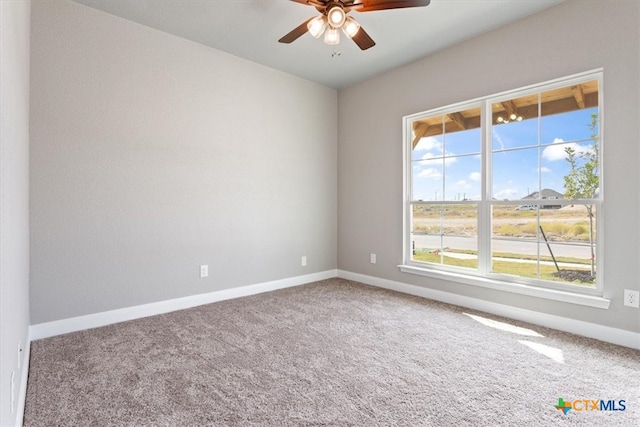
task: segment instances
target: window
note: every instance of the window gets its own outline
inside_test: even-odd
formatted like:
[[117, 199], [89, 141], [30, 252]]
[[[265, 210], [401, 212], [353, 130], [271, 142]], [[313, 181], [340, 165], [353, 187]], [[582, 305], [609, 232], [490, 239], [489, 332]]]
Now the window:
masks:
[[495, 283], [557, 290], [596, 296], [602, 296], [602, 266], [597, 261], [603, 233], [597, 233], [603, 196], [601, 189], [602, 118], [601, 93], [602, 74], [597, 71], [405, 117], [405, 173], [406, 185], [405, 218], [405, 272], [453, 273], [459, 277], [490, 279]]

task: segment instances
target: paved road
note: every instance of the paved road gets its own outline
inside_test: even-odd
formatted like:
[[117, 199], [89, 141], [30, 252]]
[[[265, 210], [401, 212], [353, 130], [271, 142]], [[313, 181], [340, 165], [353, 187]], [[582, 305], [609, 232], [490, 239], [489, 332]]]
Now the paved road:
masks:
[[[515, 240], [497, 239], [493, 239], [493, 250], [497, 252], [517, 253], [531, 255], [536, 255], [538, 250], [538, 245], [535, 243]], [[590, 249], [588, 244], [563, 245], [550, 243], [551, 247], [555, 256], [573, 257], [577, 258], [590, 259]], [[444, 246], [451, 249], [477, 250], [477, 238], [453, 237], [446, 236], [444, 239]], [[416, 249], [421, 248], [427, 248], [432, 249], [440, 246], [440, 236], [418, 235], [413, 235]], [[540, 254], [544, 256], [548, 256], [549, 252], [545, 243], [540, 244]]]

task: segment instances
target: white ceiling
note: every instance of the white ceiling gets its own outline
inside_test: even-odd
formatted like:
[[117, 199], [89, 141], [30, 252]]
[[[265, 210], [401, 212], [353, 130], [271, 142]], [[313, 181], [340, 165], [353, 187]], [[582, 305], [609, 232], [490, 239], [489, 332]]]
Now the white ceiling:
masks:
[[286, 0], [74, 0], [74, 1], [141, 24], [331, 87], [339, 89], [367, 79], [375, 75], [423, 57], [431, 53], [557, 4], [564, 0], [434, 0], [426, 7], [390, 10], [351, 14], [377, 43], [373, 48], [362, 51], [350, 40], [344, 38], [338, 46], [330, 47], [307, 33], [290, 45], [278, 43], [278, 39], [310, 17], [317, 15], [316, 10], [312, 7]]

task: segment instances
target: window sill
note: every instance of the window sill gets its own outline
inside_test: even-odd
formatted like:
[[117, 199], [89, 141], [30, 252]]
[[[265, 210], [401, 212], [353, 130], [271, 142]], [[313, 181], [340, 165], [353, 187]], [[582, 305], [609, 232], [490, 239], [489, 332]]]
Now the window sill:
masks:
[[581, 294], [558, 290], [541, 288], [523, 284], [513, 283], [482, 277], [476, 277], [452, 272], [432, 270], [420, 267], [409, 265], [398, 265], [401, 272], [457, 282], [470, 285], [479, 286], [491, 289], [503, 291], [563, 302], [568, 303], [604, 309], [608, 309], [610, 304], [610, 300], [602, 297]]

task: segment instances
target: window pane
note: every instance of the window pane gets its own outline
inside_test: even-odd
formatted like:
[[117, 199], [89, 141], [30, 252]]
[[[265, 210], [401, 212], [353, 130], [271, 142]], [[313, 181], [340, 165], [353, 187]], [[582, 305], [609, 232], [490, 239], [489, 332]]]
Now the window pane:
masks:
[[599, 89], [597, 79], [579, 84], [548, 90], [541, 94], [542, 105], [541, 140], [543, 144], [549, 144], [557, 140], [568, 141], [590, 140], [592, 134], [598, 134], [598, 128], [589, 128], [592, 122], [591, 116], [598, 113], [598, 93]]
[[445, 119], [447, 130], [444, 141], [445, 145], [445, 152], [449, 155], [478, 154], [481, 152], [481, 146], [480, 107], [468, 109], [453, 113], [447, 114]]
[[582, 261], [577, 261], [573, 259], [568, 260], [571, 262], [583, 262], [587, 260], [589, 265], [591, 258], [590, 250], [592, 241], [595, 253], [596, 233], [596, 208], [592, 205], [568, 205], [558, 209], [540, 209], [540, 225], [541, 233], [540, 240], [561, 244], [557, 256], [573, 258], [579, 255], [576, 252], [580, 246], [587, 249], [589, 253], [586, 257], [584, 249], [579, 251]]
[[494, 237], [501, 238], [512, 238], [536, 240], [538, 232], [537, 225], [538, 210], [537, 206], [529, 205], [525, 206], [503, 205], [494, 205], [492, 209], [492, 233]]
[[412, 223], [411, 242], [412, 254], [411, 259], [416, 261], [441, 263], [442, 239], [442, 206], [439, 204], [427, 204], [425, 205], [412, 205]]
[[442, 262], [447, 265], [471, 268], [477, 268], [478, 262], [477, 252], [478, 253], [477, 226], [478, 209], [477, 205], [463, 204], [455, 205], [443, 205], [443, 248], [444, 256]]
[[541, 148], [541, 177], [542, 187], [557, 190], [565, 197], [572, 199], [581, 199], [598, 198], [597, 191], [599, 187], [598, 147], [597, 140], [576, 142], [558, 142]]
[[492, 192], [494, 200], [514, 200], [523, 199], [527, 197], [532, 197], [532, 193], [538, 192], [538, 156], [539, 150], [536, 148], [524, 149], [494, 153], [492, 157]]
[[[541, 279], [556, 282], [560, 282], [578, 286], [591, 287], [595, 287], [596, 272], [594, 259], [592, 271], [591, 252], [589, 245], [571, 245], [550, 243], [540, 242], [541, 263]], [[554, 253], [555, 261], [550, 257], [549, 253]], [[542, 265], [546, 266], [543, 270]]]
[[546, 199], [563, 199], [565, 192], [565, 178], [570, 172], [570, 167], [565, 150], [569, 145], [562, 143], [557, 143], [546, 147], [541, 147], [540, 170], [540, 179], [542, 190], [541, 198]]
[[537, 278], [538, 270], [538, 209], [523, 209], [519, 206], [507, 205], [494, 205], [492, 209], [492, 272], [530, 278]]
[[494, 205], [492, 212], [492, 272], [521, 277], [593, 287], [595, 274], [595, 245], [596, 241], [595, 218], [595, 208], [582, 206], [546, 207], [544, 204], [533, 210], [524, 210], [507, 205]]
[[537, 254], [538, 246], [536, 242], [524, 240], [520, 241], [508, 240], [497, 238], [492, 239], [492, 272], [526, 278], [536, 279], [538, 274], [538, 269]]
[[425, 160], [443, 157], [444, 151], [443, 138], [441, 134], [425, 137], [419, 139], [417, 143], [413, 146], [412, 155], [412, 160], [414, 161]]
[[443, 176], [443, 159], [435, 159], [433, 160], [426, 160], [413, 162], [412, 167], [412, 172], [413, 176], [412, 183], [412, 200], [425, 201], [442, 200], [443, 196], [443, 187], [444, 183]]
[[414, 261], [441, 264], [442, 262], [442, 236], [438, 235], [426, 235], [416, 234], [412, 236], [412, 255], [411, 259]]
[[597, 124], [595, 128], [591, 128], [592, 119], [592, 115], [598, 115], [598, 108], [591, 108], [587, 109], [572, 111], [543, 117], [541, 120], [541, 144], [546, 145], [560, 142], [583, 141], [587, 141], [592, 139], [592, 135], [597, 135], [598, 131]]
[[442, 223], [441, 214], [442, 206], [439, 204], [429, 204], [425, 205], [412, 205], [412, 232], [415, 234], [435, 234], [440, 235], [442, 232]]
[[492, 134], [492, 150], [495, 151], [520, 147], [530, 146], [534, 146], [538, 144], [538, 95], [534, 94], [494, 103], [492, 105], [492, 111], [493, 115], [492, 120], [493, 125]]
[[471, 200], [481, 200], [481, 158], [476, 154], [471, 156], [449, 157], [444, 158], [444, 169], [445, 179], [444, 200], [452, 201]]

